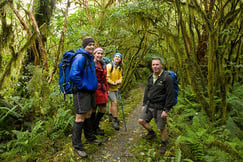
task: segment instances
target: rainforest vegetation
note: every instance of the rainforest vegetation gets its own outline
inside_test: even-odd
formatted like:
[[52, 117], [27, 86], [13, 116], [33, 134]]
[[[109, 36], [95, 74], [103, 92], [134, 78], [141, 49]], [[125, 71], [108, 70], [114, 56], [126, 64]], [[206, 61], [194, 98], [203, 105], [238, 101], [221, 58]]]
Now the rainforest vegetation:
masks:
[[[179, 90], [178, 104], [171, 110], [168, 125], [170, 143], [169, 148], [163, 157], [158, 156], [157, 146], [141, 140], [134, 144], [134, 148], [128, 148], [134, 155], [134, 161], [146, 160], [151, 161], [241, 161], [243, 157], [243, 58], [242, 52], [243, 4], [242, 0], [0, 0], [0, 118], [0, 161], [77, 161], [72, 151], [71, 138], [74, 115], [71, 95], [67, 95], [65, 102], [59, 89], [58, 78], [58, 65], [65, 51], [81, 48], [82, 40], [85, 36], [92, 36], [95, 40], [96, 47], [102, 47], [105, 51], [105, 55], [112, 58], [115, 52], [123, 53], [124, 61], [123, 73], [124, 79], [121, 88], [124, 103], [131, 106], [125, 112], [126, 117], [132, 109], [131, 105], [141, 101], [142, 95], [138, 95], [134, 90], [138, 83], [145, 83], [148, 76], [151, 72], [151, 57], [162, 57], [164, 65], [169, 69], [176, 72], [178, 76]], [[88, 152], [95, 152], [98, 148], [94, 146], [87, 146]], [[110, 128], [105, 128], [108, 137], [112, 135], [114, 130]], [[58, 157], [61, 151], [63, 157]], [[136, 95], [141, 96], [132, 99]], [[148, 152], [144, 155], [140, 152]]]

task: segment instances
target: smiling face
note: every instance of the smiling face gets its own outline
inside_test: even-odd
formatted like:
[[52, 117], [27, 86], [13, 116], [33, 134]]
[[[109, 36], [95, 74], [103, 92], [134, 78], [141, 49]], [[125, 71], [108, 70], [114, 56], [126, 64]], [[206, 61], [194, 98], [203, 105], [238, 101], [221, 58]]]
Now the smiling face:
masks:
[[162, 66], [161, 61], [156, 59], [157, 60], [152, 60], [152, 69], [155, 74], [159, 75], [160, 74], [162, 70]]
[[104, 52], [101, 50], [97, 51], [94, 55], [94, 58], [95, 62], [98, 62], [102, 60]]
[[118, 55], [117, 54], [114, 58], [114, 62], [117, 64], [119, 64], [121, 61], [121, 57]]
[[85, 48], [85, 49], [88, 53], [92, 54], [94, 50], [94, 44], [95, 46], [94, 42], [90, 42]]

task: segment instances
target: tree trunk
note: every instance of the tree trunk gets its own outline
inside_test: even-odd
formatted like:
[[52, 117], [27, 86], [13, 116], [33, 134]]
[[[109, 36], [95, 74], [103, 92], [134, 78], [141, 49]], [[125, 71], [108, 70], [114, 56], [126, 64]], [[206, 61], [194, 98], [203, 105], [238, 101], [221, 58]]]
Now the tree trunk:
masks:
[[48, 67], [47, 58], [47, 54], [45, 50], [44, 45], [42, 41], [42, 37], [38, 26], [35, 18], [33, 14], [33, 12], [34, 0], [32, 0], [31, 3], [31, 5], [29, 13], [34, 27], [35, 31], [37, 34], [37, 38], [39, 45], [39, 49], [40, 47], [41, 54], [43, 58], [43, 63], [46, 74], [43, 75], [46, 77], [47, 77], [47, 74], [49, 70]]
[[214, 121], [215, 117], [215, 109], [214, 96], [215, 92], [214, 85], [215, 85], [214, 80], [215, 73], [214, 72], [214, 62], [215, 46], [215, 42], [214, 40], [215, 34], [211, 33], [209, 33], [209, 38], [208, 61], [208, 88], [209, 104], [209, 108], [211, 120]]

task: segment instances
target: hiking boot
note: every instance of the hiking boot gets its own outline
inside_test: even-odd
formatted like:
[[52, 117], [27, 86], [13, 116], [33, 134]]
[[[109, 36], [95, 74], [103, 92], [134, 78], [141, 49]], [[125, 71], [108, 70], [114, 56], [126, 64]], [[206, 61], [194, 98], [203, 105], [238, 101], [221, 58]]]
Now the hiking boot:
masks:
[[113, 119], [112, 121], [112, 125], [115, 130], [119, 130], [120, 128], [119, 127], [119, 123], [118, 119]]
[[147, 140], [151, 140], [155, 138], [156, 138], [156, 133], [153, 131], [148, 132], [145, 136], [144, 134], [142, 137], [142, 138]]
[[81, 158], [87, 158], [88, 156], [86, 152], [82, 150], [79, 150], [74, 148], [73, 151], [78, 154]]
[[159, 153], [162, 155], [164, 155], [166, 151], [166, 145], [162, 144], [161, 145], [159, 149]]
[[93, 144], [95, 144], [99, 146], [102, 144], [102, 141], [97, 139], [91, 140], [87, 140], [86, 138], [86, 143]]
[[111, 117], [113, 116], [109, 114], [109, 122], [112, 122], [113, 117]]
[[104, 136], [104, 130], [99, 127], [95, 130], [95, 134], [98, 135]]

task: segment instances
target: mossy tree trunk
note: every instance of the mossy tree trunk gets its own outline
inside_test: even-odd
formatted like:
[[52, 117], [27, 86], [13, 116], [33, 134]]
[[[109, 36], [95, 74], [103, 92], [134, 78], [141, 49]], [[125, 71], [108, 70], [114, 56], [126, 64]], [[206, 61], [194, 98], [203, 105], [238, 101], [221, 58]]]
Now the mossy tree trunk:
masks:
[[[13, 70], [11, 69], [16, 69], [15, 64], [18, 59], [22, 59], [17, 63], [21, 62], [21, 66], [17, 68], [21, 76], [16, 76], [16, 80], [23, 75], [24, 76], [29, 76], [29, 71], [26, 69], [28, 65], [33, 63], [35, 66], [39, 66], [40, 61], [42, 61], [45, 74], [45, 78], [47, 81], [48, 73], [47, 75], [48, 69], [48, 58], [47, 53], [45, 49], [45, 39], [41, 39], [48, 35], [45, 28], [46, 26], [42, 24], [49, 24], [55, 4], [55, 0], [49, 0], [45, 7], [40, 7], [40, 11], [44, 12], [44, 10], [49, 12], [45, 14], [40, 13], [35, 15], [42, 15], [43, 19], [39, 20], [34, 17], [35, 12], [34, 11], [34, 6], [32, 3], [30, 12], [24, 10], [25, 12], [20, 11], [20, 9], [25, 9], [26, 6], [21, 6], [24, 5], [20, 2], [6, 1], [3, 6], [1, 5], [1, 11], [7, 10], [7, 14], [2, 14], [8, 16], [1, 16], [1, 20], [3, 25], [2, 30], [4, 34], [2, 38], [4, 38], [4, 35], [8, 36], [8, 39], [4, 39], [4, 44], [0, 43], [6, 47], [1, 46], [5, 49], [5, 54], [12, 56], [15, 59], [9, 59], [9, 63], [4, 65], [5, 70], [4, 75], [1, 76], [0, 81], [0, 87], [2, 87], [4, 80], [8, 79], [7, 76], [11, 75]], [[19, 81], [24, 87], [31, 78], [30, 76], [28, 81], [22, 82], [20, 79]], [[31, 16], [33, 21], [34, 20], [32, 25], [29, 21]], [[18, 24], [23, 25], [18, 28], [16, 26]], [[43, 57], [39, 58], [39, 53], [41, 53]], [[36, 41], [37, 37], [39, 41], [36, 46]], [[6, 41], [10, 38], [12, 38], [12, 41]], [[36, 1], [38, 5], [41, 1]], [[15, 28], [12, 28], [12, 24], [14, 24]], [[27, 51], [32, 51], [31, 54]], [[13, 38], [13, 32], [18, 34], [14, 34]], [[3, 21], [7, 19], [9, 21]], [[27, 36], [24, 35], [27, 33]]]
[[210, 115], [212, 120], [214, 120], [215, 112], [214, 93], [215, 95], [215, 72], [214, 68], [215, 61], [214, 57], [215, 51], [215, 34], [211, 33], [209, 33], [209, 38], [208, 61], [208, 88], [209, 104], [209, 109]]
[[[175, 3], [177, 9], [178, 19], [184, 44], [185, 55], [184, 53], [179, 51], [177, 45], [171, 46], [183, 57], [177, 57], [182, 60], [186, 59], [186, 68], [188, 80], [194, 93], [198, 96], [198, 100], [205, 109], [211, 120], [214, 120], [217, 113], [221, 114], [222, 123], [225, 123], [226, 119], [228, 85], [232, 84], [232, 79], [237, 77], [234, 73], [229, 72], [227, 64], [234, 62], [234, 65], [239, 65], [240, 61], [237, 62], [239, 54], [241, 53], [242, 45], [240, 45], [241, 40], [240, 31], [242, 31], [242, 21], [239, 21], [242, 9], [242, 3], [237, 0], [232, 2], [228, 0], [220, 1], [209, 1], [205, 0], [202, 4], [195, 0], [183, 3], [178, 0]], [[195, 45], [194, 31], [197, 31], [197, 48]], [[208, 86], [207, 95], [205, 92], [205, 88], [200, 87], [199, 85], [203, 85], [207, 84]], [[235, 66], [229, 66], [238, 73], [241, 70]], [[197, 65], [205, 65], [205, 61], [207, 61], [207, 71], [205, 74], [205, 66], [200, 67]], [[221, 100], [220, 104], [216, 104], [215, 100], [218, 96]], [[209, 96], [209, 102], [207, 107], [206, 97]], [[188, 7], [182, 11], [181, 5]], [[194, 22], [194, 27], [191, 22], [193, 18]], [[202, 26], [202, 32], [200, 32], [200, 26]], [[204, 79], [204, 77], [206, 73], [207, 79]], [[206, 40], [207, 44], [204, 44]], [[228, 33], [227, 31], [232, 31]]]
[[[179, 59], [181, 59], [181, 63], [185, 64], [185, 70], [187, 75], [186, 75], [190, 85], [191, 85], [192, 92], [195, 94], [198, 100], [201, 105], [203, 111], [207, 111], [207, 107], [208, 105], [206, 100], [205, 91], [205, 79], [204, 79], [200, 68], [198, 64], [197, 55], [196, 48], [197, 50], [195, 39], [194, 32], [192, 28], [192, 18], [194, 17], [193, 13], [190, 8], [187, 4], [187, 8], [182, 11], [182, 9], [180, 1], [176, 0], [175, 5], [177, 10], [179, 26], [180, 32], [181, 30], [182, 39], [184, 43], [184, 51], [183, 51], [178, 47], [175, 48], [178, 53], [178, 55], [180, 55]], [[186, 11], [189, 16], [187, 17], [189, 18], [182, 18]], [[179, 45], [174, 44], [174, 47]], [[180, 35], [180, 33], [177, 34]]]

